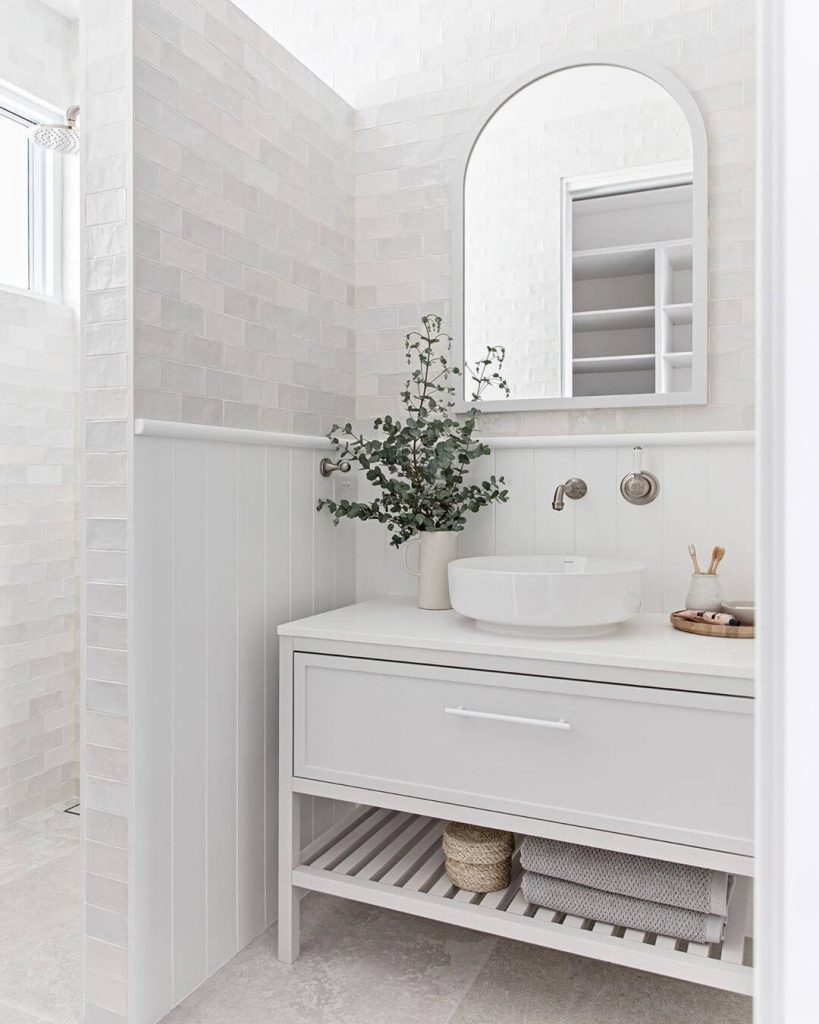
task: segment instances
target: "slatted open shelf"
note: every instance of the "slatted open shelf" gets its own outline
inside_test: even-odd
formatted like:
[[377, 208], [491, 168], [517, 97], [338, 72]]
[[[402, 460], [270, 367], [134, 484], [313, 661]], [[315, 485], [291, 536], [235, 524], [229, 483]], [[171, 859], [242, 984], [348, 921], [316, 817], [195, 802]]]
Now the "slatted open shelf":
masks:
[[484, 896], [460, 890], [445, 876], [441, 839], [444, 822], [418, 815], [376, 808], [361, 808], [323, 834], [302, 852], [301, 863], [293, 872], [293, 884], [304, 889], [352, 899], [527, 942], [745, 994], [752, 992], [752, 969], [749, 962], [751, 880], [738, 878], [734, 889], [724, 941], [716, 945], [699, 944], [566, 915], [528, 903], [520, 890], [521, 872], [516, 853], [510, 887]]

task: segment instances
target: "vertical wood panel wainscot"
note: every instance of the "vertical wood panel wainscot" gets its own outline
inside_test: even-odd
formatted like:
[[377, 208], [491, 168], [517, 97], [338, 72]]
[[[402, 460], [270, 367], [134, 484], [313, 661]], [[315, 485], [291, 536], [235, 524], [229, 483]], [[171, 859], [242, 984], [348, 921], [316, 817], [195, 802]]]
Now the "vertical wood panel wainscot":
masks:
[[[725, 432], [682, 436], [653, 434], [611, 438], [497, 438], [490, 441], [494, 453], [474, 464], [474, 479], [481, 480], [494, 473], [505, 478], [510, 496], [509, 503], [489, 507], [470, 517], [465, 531], [459, 535], [459, 557], [494, 554], [569, 554], [631, 558], [645, 563], [644, 611], [674, 611], [682, 606], [692, 572], [686, 544], [694, 542], [700, 552], [709, 552], [716, 543], [728, 549], [720, 571], [726, 595], [752, 597], [754, 590], [754, 434]], [[357, 599], [414, 594], [417, 581], [403, 569], [401, 552], [389, 547], [389, 538], [379, 524], [357, 524]], [[634, 444], [644, 446], [644, 468], [660, 478], [660, 494], [652, 504], [640, 507], [628, 504], [619, 493], [620, 479], [632, 470]], [[575, 475], [588, 483], [588, 495], [557, 512], [550, 507], [555, 487]], [[359, 500], [364, 500], [369, 485], [359, 482]]]
[[[330, 609], [354, 601], [354, 532], [351, 527], [333, 528], [328, 517], [315, 512], [316, 500], [333, 485], [318, 476], [321, 449], [262, 443], [260, 435], [250, 443], [171, 436], [140, 436], [135, 439], [134, 571], [135, 575], [134, 798], [135, 941], [137, 1020], [141, 1023], [160, 1018], [276, 919], [276, 792], [278, 781], [278, 625], [292, 618]], [[337, 811], [333, 802], [317, 799], [305, 811], [306, 835], [333, 825]]]

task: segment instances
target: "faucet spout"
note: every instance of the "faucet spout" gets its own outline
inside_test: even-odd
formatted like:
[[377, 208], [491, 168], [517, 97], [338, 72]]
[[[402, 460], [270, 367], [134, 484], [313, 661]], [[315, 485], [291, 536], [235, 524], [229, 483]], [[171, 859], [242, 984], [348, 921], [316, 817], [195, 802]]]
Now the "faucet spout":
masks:
[[571, 478], [563, 484], [558, 485], [554, 493], [552, 505], [553, 510], [561, 512], [564, 508], [564, 497], [576, 500], [585, 496], [587, 492], [587, 484], [582, 479], [576, 478]]

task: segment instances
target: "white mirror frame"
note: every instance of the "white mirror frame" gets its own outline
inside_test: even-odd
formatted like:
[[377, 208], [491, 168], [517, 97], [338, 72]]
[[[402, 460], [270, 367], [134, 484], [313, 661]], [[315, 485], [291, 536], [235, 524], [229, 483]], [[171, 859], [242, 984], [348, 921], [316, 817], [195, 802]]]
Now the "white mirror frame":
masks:
[[[464, 368], [464, 234], [466, 173], [474, 147], [489, 121], [507, 101], [535, 81], [559, 71], [585, 66], [612, 66], [634, 71], [652, 79], [675, 99], [686, 117], [692, 136], [693, 205], [692, 243], [693, 263], [692, 296], [692, 388], [689, 392], [639, 395], [578, 397], [558, 397], [533, 399], [482, 400], [478, 405], [483, 412], [501, 412], [695, 405], [708, 404], [708, 151], [707, 134], [703, 117], [691, 93], [670, 71], [649, 60], [612, 53], [595, 53], [553, 60], [522, 76], [507, 86], [480, 112], [466, 136], [453, 181], [452, 280], [453, 364]], [[465, 411], [474, 405], [461, 393], [456, 395], [456, 411]]]

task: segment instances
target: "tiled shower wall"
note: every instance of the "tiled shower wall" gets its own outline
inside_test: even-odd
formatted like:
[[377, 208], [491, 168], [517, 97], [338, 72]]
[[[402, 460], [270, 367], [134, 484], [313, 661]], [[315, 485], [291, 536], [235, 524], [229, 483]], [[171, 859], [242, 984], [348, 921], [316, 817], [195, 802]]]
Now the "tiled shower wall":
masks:
[[81, 676], [84, 713], [82, 796], [84, 804], [85, 979], [86, 1020], [95, 1024], [120, 1024], [127, 1020], [131, 892], [129, 888], [131, 645], [129, 591], [132, 422], [132, 355], [130, 210], [131, 108], [131, 0], [88, 1], [81, 24], [83, 178], [82, 432], [82, 566]]
[[219, 0], [191, 0], [185, 3], [134, 0], [136, 307], [136, 415], [148, 418], [320, 435], [354, 413], [352, 108], [230, 3]]
[[2, 424], [0, 428], [0, 776], [0, 827], [77, 794], [77, 646], [76, 357], [76, 334], [73, 310], [50, 301], [0, 290], [0, 395], [2, 399]]
[[710, 143], [710, 398], [708, 407], [544, 412], [496, 415], [486, 420], [489, 434], [549, 434], [681, 430], [750, 429], [753, 425], [753, 327], [755, 10], [753, 0], [486, 0], [405, 0], [383, 4], [354, 0], [305, 0], [297, 6], [241, 0], [242, 5], [268, 30], [346, 97], [356, 108], [357, 349], [357, 415], [365, 420], [391, 406], [403, 373], [402, 339], [426, 311], [450, 317], [451, 181], [464, 136], [481, 109], [510, 81], [548, 60], [596, 51], [622, 52], [652, 60], [673, 71], [692, 92], [704, 115]]
[[77, 22], [68, 19], [40, 0], [5, 0], [3, 7], [3, 30], [0, 36], [0, 79], [45, 102], [64, 108], [76, 99], [78, 30]]
[[[0, 827], [56, 802], [73, 799], [77, 789], [77, 516], [77, 352], [75, 309], [47, 299], [0, 289], [0, 558]], [[4, 8], [4, 22], [0, 40], [0, 80], [60, 109], [76, 98], [77, 26], [37, 0], [11, 1]], [[78, 204], [70, 173], [65, 173], [64, 191], [69, 207]], [[66, 262], [76, 267], [75, 236], [67, 230]]]

